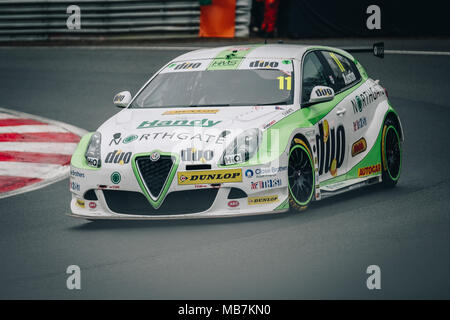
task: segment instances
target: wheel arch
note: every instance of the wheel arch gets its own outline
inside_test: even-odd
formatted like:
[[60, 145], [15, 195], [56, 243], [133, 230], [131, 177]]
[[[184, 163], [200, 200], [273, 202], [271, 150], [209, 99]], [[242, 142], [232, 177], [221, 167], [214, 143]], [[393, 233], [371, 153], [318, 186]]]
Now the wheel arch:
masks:
[[403, 129], [401, 124], [400, 119], [397, 113], [392, 109], [391, 109], [386, 113], [384, 122], [383, 123], [387, 120], [391, 120], [393, 123], [393, 125], [397, 131], [399, 135], [400, 140], [403, 142], [404, 140], [404, 136]]

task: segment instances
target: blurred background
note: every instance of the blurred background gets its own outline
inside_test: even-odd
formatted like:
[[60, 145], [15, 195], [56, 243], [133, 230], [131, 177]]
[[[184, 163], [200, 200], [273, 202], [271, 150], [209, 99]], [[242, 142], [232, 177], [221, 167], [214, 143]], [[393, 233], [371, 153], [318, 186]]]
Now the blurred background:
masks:
[[355, 0], [339, 1], [289, 0], [158, 0], [149, 1], [127, 0], [1, 0], [0, 5], [0, 43], [28, 42], [69, 41], [75, 42], [84, 41], [132, 40], [180, 38], [192, 39], [199, 38], [221, 38], [274, 37], [295, 39], [302, 38], [363, 37], [410, 37], [449, 36], [450, 30], [446, 25], [446, 12], [441, 1], [432, 0], [424, 2]]

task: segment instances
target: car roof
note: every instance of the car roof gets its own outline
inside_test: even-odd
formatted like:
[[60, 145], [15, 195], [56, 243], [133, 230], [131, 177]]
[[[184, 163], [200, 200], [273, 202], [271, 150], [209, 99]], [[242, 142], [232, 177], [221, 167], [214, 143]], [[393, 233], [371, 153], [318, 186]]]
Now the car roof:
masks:
[[304, 53], [310, 49], [315, 48], [315, 46], [305, 45], [275, 44], [254, 44], [250, 45], [239, 45], [200, 49], [189, 52], [179, 56], [173, 60], [173, 62], [190, 60], [213, 59], [217, 57], [223, 52], [237, 50], [237, 51], [249, 48], [251, 49], [245, 56], [245, 58], [252, 58], [267, 59], [271, 58], [282, 59], [301, 59]]

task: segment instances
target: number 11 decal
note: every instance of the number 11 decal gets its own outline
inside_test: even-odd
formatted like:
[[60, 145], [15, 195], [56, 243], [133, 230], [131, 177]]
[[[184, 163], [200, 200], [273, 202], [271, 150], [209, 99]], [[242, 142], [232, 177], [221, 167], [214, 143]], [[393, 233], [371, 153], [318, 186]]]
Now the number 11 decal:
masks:
[[286, 90], [290, 91], [291, 89], [291, 78], [290, 76], [286, 77], [282, 76], [277, 77], [277, 78], [279, 81], [279, 88], [280, 90], [284, 90], [284, 83], [286, 80]]

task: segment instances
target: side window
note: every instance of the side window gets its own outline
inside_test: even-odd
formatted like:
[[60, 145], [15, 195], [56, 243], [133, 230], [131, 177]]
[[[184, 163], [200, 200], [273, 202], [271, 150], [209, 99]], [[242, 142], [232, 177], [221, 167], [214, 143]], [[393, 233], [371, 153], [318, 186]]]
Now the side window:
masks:
[[317, 85], [328, 86], [332, 85], [331, 79], [332, 80], [331, 76], [327, 74], [323, 65], [320, 61], [315, 52], [310, 52], [312, 53], [308, 53], [304, 60], [303, 64], [302, 83], [302, 103], [306, 103], [309, 101], [312, 89]]
[[321, 51], [324, 57], [332, 70], [335, 81], [334, 90], [338, 92], [345, 87], [350, 86], [355, 83], [359, 81], [361, 77], [355, 64], [351, 61], [345, 57], [336, 53], [331, 52], [327, 51]]

